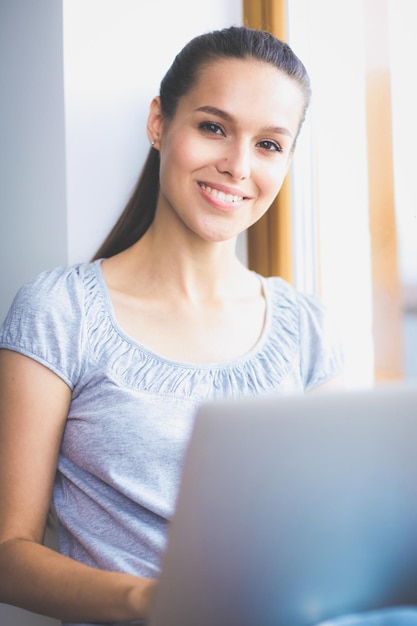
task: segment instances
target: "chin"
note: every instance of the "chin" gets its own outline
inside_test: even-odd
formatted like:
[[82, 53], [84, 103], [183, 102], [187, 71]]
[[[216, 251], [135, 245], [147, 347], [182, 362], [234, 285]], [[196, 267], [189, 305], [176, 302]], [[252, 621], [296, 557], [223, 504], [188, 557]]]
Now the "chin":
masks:
[[235, 240], [240, 233], [240, 230], [239, 233], [234, 233], [226, 232], [228, 233], [219, 232], [202, 235], [202, 239], [209, 243], [225, 243], [229, 241]]
[[246, 230], [247, 226], [245, 225], [241, 227], [236, 227], [236, 223], [234, 228], [225, 228], [217, 227], [220, 225], [214, 225], [211, 227], [206, 225], [193, 231], [198, 235], [204, 240], [208, 242], [217, 243], [224, 243], [228, 241], [235, 240], [240, 234]]

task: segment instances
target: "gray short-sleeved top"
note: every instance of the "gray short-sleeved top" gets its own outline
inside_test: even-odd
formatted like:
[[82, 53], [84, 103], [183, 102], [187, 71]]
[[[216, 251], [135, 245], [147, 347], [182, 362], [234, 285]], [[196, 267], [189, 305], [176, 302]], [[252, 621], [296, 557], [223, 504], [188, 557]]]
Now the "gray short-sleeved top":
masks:
[[0, 347], [17, 351], [38, 361], [60, 376], [72, 389], [72, 400], [59, 457], [54, 493], [54, 503], [60, 523], [60, 550], [71, 557], [96, 567], [153, 577], [158, 574], [161, 554], [165, 545], [167, 522], [173, 513], [183, 455], [197, 405], [205, 401], [247, 397], [270, 393], [302, 392], [323, 382], [337, 373], [341, 366], [341, 353], [328, 323], [324, 307], [316, 296], [300, 294], [282, 279], [260, 277], [266, 300], [266, 318], [262, 336], [252, 350], [243, 357], [227, 363], [179, 363], [160, 356], [126, 335], [116, 322], [99, 261], [44, 272], [21, 288], [0, 330]]

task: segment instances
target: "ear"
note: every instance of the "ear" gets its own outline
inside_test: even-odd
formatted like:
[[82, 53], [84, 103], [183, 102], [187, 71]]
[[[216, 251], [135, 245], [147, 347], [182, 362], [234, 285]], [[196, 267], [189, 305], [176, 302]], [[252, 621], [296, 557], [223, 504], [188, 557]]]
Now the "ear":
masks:
[[148, 117], [147, 128], [147, 135], [149, 140], [152, 144], [154, 148], [159, 149], [160, 147], [160, 141], [162, 136], [163, 124], [163, 118], [161, 109], [160, 96], [153, 98], [151, 103]]

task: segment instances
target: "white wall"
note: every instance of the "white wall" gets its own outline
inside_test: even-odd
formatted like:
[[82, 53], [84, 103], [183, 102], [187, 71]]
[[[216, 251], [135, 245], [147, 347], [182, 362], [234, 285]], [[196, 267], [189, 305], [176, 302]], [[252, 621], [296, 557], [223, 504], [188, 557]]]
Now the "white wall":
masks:
[[241, 0], [211, 0], [210, 5], [200, 0], [154, 0], [148, 3], [137, 0], [64, 0], [64, 30], [67, 149], [68, 221], [68, 255], [71, 263], [90, 258], [106, 235], [124, 205], [137, 178], [149, 146], [145, 131], [149, 102], [158, 93], [160, 81], [175, 55], [189, 39], [201, 32], [228, 25], [241, 24]]
[[64, 98], [62, 64], [62, 55], [61, 3], [54, 0], [1, 0], [0, 5], [0, 196], [0, 316], [2, 320], [18, 285], [44, 268], [66, 262], [67, 256], [64, 121]]
[[[241, 23], [241, 0], [211, 0], [209, 6], [202, 0], [64, 0], [1, 0], [0, 5], [0, 138], [0, 320], [4, 318], [15, 292], [23, 282], [45, 269], [90, 258], [121, 210], [139, 173], [148, 145], [144, 130], [149, 100], [157, 93], [159, 82], [175, 54], [189, 38], [204, 31]], [[5, 605], [0, 605], [0, 626], [51, 626], [58, 623]], [[54, 544], [54, 536], [48, 542]]]
[[[64, 109], [62, 23], [62, 5], [54, 0], [2, 0], [0, 4], [0, 81], [1, 87], [0, 110], [0, 254], [0, 316], [2, 320], [19, 285], [43, 269], [67, 262]], [[31, 614], [11, 606], [0, 605], [0, 626], [53, 626], [56, 621]], [[52, 547], [56, 546], [56, 536], [47, 533], [47, 544]]]

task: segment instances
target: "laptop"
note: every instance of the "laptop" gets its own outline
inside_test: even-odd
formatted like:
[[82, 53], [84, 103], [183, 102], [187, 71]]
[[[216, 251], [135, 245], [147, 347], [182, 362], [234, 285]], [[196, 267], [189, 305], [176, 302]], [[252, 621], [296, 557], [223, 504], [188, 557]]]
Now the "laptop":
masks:
[[175, 515], [169, 529], [168, 542], [149, 626], [307, 626], [343, 615], [392, 607], [417, 605], [417, 383], [392, 384], [371, 389], [319, 395], [267, 397], [250, 400], [208, 404], [199, 409], [185, 459]]

